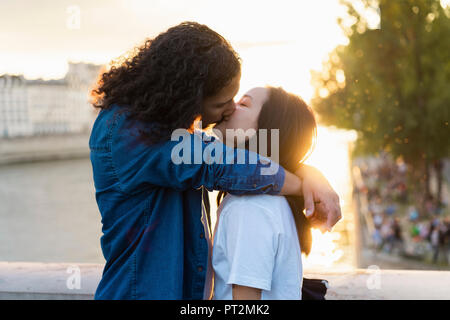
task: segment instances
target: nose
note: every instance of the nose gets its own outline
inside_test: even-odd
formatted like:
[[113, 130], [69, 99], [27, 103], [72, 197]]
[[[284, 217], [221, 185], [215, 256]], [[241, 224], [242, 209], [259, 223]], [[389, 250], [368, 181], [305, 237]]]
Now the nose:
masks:
[[228, 108], [224, 111], [223, 116], [224, 120], [228, 120], [231, 115], [233, 114], [236, 109], [236, 104], [233, 100], [233, 102], [229, 108]]

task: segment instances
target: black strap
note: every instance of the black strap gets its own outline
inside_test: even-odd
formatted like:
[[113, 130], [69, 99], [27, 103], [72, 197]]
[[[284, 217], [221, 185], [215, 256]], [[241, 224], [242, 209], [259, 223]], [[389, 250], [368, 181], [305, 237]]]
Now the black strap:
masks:
[[211, 237], [212, 234], [211, 229], [211, 219], [210, 208], [210, 204], [209, 199], [208, 192], [203, 186], [202, 189], [202, 200], [205, 210], [207, 219], [208, 229], [210, 237]]
[[327, 280], [319, 279], [313, 279], [303, 278], [302, 295], [302, 300], [326, 300], [325, 297], [328, 287], [328, 282]]

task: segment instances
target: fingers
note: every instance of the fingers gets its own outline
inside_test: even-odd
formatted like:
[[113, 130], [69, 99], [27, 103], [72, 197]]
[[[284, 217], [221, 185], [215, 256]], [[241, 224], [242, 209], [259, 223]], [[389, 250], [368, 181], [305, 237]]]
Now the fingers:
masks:
[[336, 194], [336, 196], [331, 198], [331, 203], [329, 207], [330, 208], [331, 208], [329, 212], [328, 211], [327, 226], [328, 229], [330, 232], [333, 227], [342, 217], [341, 209], [340, 204], [339, 198]]
[[321, 200], [313, 201], [313, 206], [315, 203], [315, 210], [313, 215], [307, 218], [311, 221], [311, 226], [319, 230], [323, 233], [327, 231], [331, 232], [333, 227], [342, 217], [339, 199], [338, 195], [330, 195], [325, 199]]
[[305, 210], [305, 214], [307, 218], [309, 218], [313, 215], [315, 208], [313, 195], [311, 191], [309, 190], [303, 190], [304, 202]]

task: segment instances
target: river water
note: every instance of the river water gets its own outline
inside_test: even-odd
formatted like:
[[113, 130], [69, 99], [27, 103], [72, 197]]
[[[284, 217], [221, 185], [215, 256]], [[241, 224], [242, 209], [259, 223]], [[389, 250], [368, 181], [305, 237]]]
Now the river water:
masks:
[[92, 169], [90, 159], [86, 159], [40, 162], [0, 166], [0, 261], [82, 262], [104, 263], [99, 240], [101, 234], [101, 218], [95, 200], [95, 191], [92, 180]]

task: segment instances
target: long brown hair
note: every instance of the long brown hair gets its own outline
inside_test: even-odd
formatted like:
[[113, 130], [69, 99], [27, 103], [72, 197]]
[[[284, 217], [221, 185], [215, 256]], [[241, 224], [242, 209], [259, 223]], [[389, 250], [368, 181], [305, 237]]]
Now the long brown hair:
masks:
[[[267, 137], [269, 140], [267, 144], [267, 156], [271, 156], [270, 129], [279, 129], [279, 164], [288, 171], [295, 172], [301, 164], [310, 154], [315, 146], [317, 134], [317, 126], [314, 114], [311, 108], [298, 96], [287, 92], [283, 88], [267, 87], [269, 94], [267, 101], [263, 105], [258, 118], [258, 129], [267, 129]], [[294, 218], [301, 249], [301, 251], [307, 255], [310, 253], [312, 244], [311, 225], [303, 213], [304, 207], [304, 201], [303, 197], [295, 196], [286, 196]], [[226, 192], [220, 191], [216, 201], [218, 206]]]

